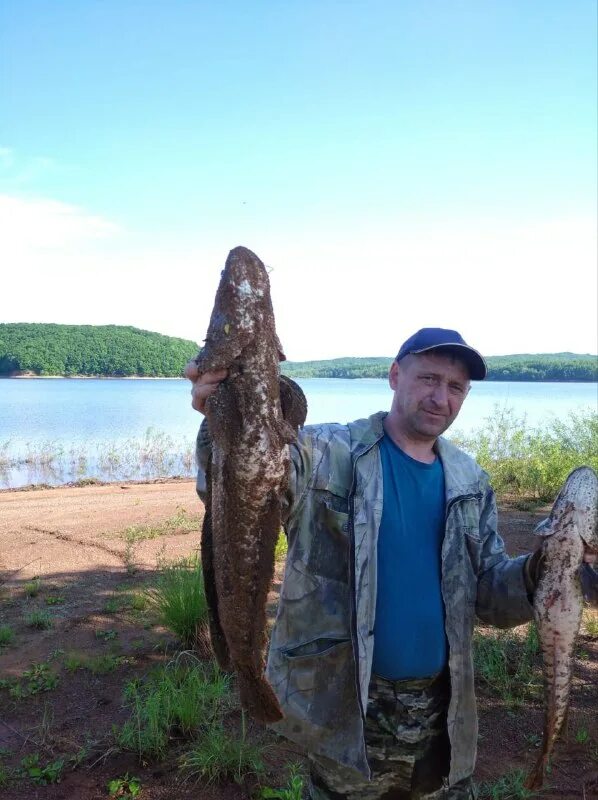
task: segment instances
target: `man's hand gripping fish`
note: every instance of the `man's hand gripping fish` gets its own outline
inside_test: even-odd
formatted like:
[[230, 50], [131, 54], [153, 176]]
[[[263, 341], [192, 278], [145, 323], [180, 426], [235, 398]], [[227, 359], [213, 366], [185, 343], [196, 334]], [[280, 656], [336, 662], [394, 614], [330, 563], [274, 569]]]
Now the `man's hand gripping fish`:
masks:
[[579, 572], [583, 561], [584, 545], [592, 549], [598, 548], [598, 478], [590, 467], [580, 467], [569, 475], [554, 504], [550, 516], [537, 531], [544, 539], [542, 550], [545, 557], [544, 569], [534, 596], [534, 615], [538, 629], [544, 664], [545, 692], [545, 718], [542, 751], [536, 764], [526, 781], [527, 788], [536, 789], [541, 787], [550, 756], [566, 716], [572, 673], [572, 658], [575, 641], [580, 625], [583, 607], [583, 596]]
[[274, 570], [274, 554], [281, 523], [280, 499], [286, 485], [289, 467], [288, 444], [295, 440], [297, 429], [306, 419], [306, 401], [301, 389], [289, 379], [279, 378], [279, 361], [286, 359], [276, 333], [267, 272], [262, 262], [249, 250], [240, 246], [230, 252], [221, 277], [204, 346], [196, 360], [199, 373], [228, 369], [228, 376], [206, 403], [206, 415], [213, 446], [207, 477], [206, 513], [202, 533], [202, 561], [209, 609], [212, 646], [222, 669], [233, 668], [237, 674], [242, 705], [256, 719], [270, 723], [282, 718], [280, 705], [264, 674], [264, 652], [266, 641], [266, 601]]

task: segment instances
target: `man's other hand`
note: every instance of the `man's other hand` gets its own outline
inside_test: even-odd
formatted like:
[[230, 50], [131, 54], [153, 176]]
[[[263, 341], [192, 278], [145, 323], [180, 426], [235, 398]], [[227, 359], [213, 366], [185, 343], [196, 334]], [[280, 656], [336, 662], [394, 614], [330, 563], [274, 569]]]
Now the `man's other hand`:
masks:
[[191, 403], [193, 408], [203, 414], [205, 414], [205, 407], [208, 397], [215, 392], [221, 382], [226, 378], [228, 374], [227, 370], [220, 370], [201, 374], [198, 372], [197, 365], [194, 360], [190, 360], [186, 365], [184, 373], [185, 377], [192, 382], [192, 387], [191, 391], [192, 399]]

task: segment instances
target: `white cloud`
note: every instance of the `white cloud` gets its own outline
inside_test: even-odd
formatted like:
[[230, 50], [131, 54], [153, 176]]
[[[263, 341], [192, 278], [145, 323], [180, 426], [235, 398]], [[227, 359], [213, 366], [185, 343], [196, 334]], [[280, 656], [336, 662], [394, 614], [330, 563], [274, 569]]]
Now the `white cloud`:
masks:
[[185, 241], [164, 231], [146, 235], [125, 230], [111, 220], [50, 199], [24, 199], [0, 195], [0, 227], [6, 232], [0, 240], [0, 258], [3, 268], [1, 317], [3, 321], [46, 321], [95, 324], [127, 324], [199, 341], [205, 336], [221, 267], [231, 246], [242, 243], [254, 249], [272, 269], [270, 276], [278, 330], [288, 357], [295, 360], [351, 355], [393, 355], [403, 340], [421, 325], [456, 327], [475, 346], [487, 354], [558, 351], [596, 352], [597, 309], [596, 232], [593, 218], [580, 217], [522, 223], [509, 220], [473, 221], [403, 221], [394, 225], [356, 225], [350, 230], [289, 230], [277, 233], [268, 228], [234, 226], [202, 237], [187, 232]]

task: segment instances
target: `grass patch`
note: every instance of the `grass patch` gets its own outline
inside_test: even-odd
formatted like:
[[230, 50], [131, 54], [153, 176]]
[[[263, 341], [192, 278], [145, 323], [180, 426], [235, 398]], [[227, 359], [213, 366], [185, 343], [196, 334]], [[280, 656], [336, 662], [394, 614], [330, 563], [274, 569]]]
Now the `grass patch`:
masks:
[[269, 787], [262, 788], [259, 796], [261, 800], [302, 800], [304, 795], [305, 785], [300, 764], [291, 764], [289, 767], [289, 777], [286, 786], [281, 788], [276, 789]]
[[207, 667], [199, 664], [187, 665], [176, 663], [174, 665], [156, 668], [144, 681], [134, 680], [126, 685], [124, 693], [125, 703], [131, 710], [131, 718], [115, 733], [117, 743], [121, 748], [135, 752], [141, 757], [163, 757], [172, 734], [176, 732], [185, 737], [193, 735], [202, 726], [210, 725], [216, 717], [230, 702], [230, 688], [229, 679], [212, 666]]
[[47, 611], [37, 610], [25, 616], [24, 620], [27, 627], [42, 630], [52, 628], [54, 624], [54, 619]]
[[194, 747], [182, 756], [179, 763], [181, 771], [190, 779], [202, 780], [208, 783], [217, 782], [231, 779], [239, 783], [248, 775], [259, 776], [265, 773], [265, 768], [260, 747], [248, 741], [244, 734], [239, 739], [226, 732], [220, 721], [215, 721], [204, 730], [203, 734]]
[[65, 602], [65, 598], [61, 596], [54, 595], [50, 595], [45, 598], [46, 605], [53, 606], [60, 605]]
[[135, 660], [131, 657], [121, 656], [110, 654], [105, 654], [94, 656], [90, 656], [84, 653], [72, 652], [66, 654], [63, 663], [64, 667], [70, 672], [74, 672], [79, 669], [87, 669], [94, 674], [106, 674], [115, 670], [119, 667], [133, 662]]
[[0, 689], [6, 689], [13, 700], [21, 700], [40, 693], [53, 690], [59, 684], [59, 677], [45, 663], [37, 664], [33, 663], [28, 670], [24, 671], [20, 679], [15, 678], [0, 680]]
[[25, 584], [23, 588], [25, 595], [29, 597], [35, 597], [39, 594], [41, 587], [41, 582], [39, 578], [35, 577], [35, 578]]
[[146, 591], [146, 597], [150, 608], [156, 612], [160, 621], [180, 638], [186, 648], [191, 649], [199, 635], [199, 631], [207, 624], [207, 602], [205, 596], [203, 574], [198, 556], [191, 556], [163, 566], [155, 586]]
[[480, 800], [487, 798], [490, 800], [527, 800], [537, 796], [537, 793], [524, 787], [524, 783], [527, 776], [523, 770], [517, 769], [506, 774], [494, 782], [481, 783], [478, 787], [479, 796]]
[[276, 562], [284, 560], [286, 558], [288, 547], [288, 543], [287, 538], [283, 531], [281, 531], [278, 538], [275, 549], [275, 560]]
[[141, 791], [142, 786], [139, 779], [126, 773], [126, 775], [120, 778], [114, 779], [108, 782], [107, 788], [110, 798], [119, 798], [122, 800], [133, 800], [138, 796]]
[[13, 643], [15, 636], [13, 628], [6, 624], [2, 624], [4, 625], [0, 625], [0, 647], [4, 647], [9, 645]]
[[174, 515], [161, 523], [153, 525], [148, 524], [131, 526], [127, 527], [119, 534], [127, 542], [135, 543], [146, 540], [174, 534], [185, 534], [193, 532], [198, 532], [200, 528], [200, 519], [199, 514], [189, 514], [184, 508], [179, 507]]
[[515, 710], [520, 709], [529, 699], [536, 699], [541, 695], [542, 679], [540, 667], [535, 665], [535, 658], [539, 652], [539, 643], [537, 630], [534, 623], [527, 623], [524, 636], [520, 636], [514, 631], [493, 630], [488, 632], [475, 631], [474, 636], [474, 662], [476, 673], [493, 693], [498, 695], [508, 708]]
[[598, 639], [598, 613], [589, 609], [585, 609], [583, 617], [583, 626], [587, 635], [592, 639]]
[[570, 414], [566, 420], [554, 420], [541, 428], [529, 428], [525, 419], [516, 417], [513, 409], [496, 405], [491, 416], [486, 419], [482, 427], [466, 435], [458, 432], [451, 437], [454, 443], [466, 450], [489, 474], [492, 485], [497, 494], [546, 501], [552, 500], [571, 471], [582, 463], [598, 471], [598, 413], [590, 411]]

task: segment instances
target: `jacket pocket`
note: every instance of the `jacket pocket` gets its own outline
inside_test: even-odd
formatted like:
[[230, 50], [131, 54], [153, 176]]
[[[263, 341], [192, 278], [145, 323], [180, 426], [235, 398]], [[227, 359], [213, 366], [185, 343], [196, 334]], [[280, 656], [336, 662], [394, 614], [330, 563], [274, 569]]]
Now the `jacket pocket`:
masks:
[[353, 724], [353, 719], [356, 713], [356, 687], [352, 645], [349, 639], [336, 639], [323, 636], [280, 651], [286, 673], [285, 704], [291, 708], [294, 717], [307, 720], [319, 727], [334, 731], [342, 732], [345, 726], [348, 730]]

